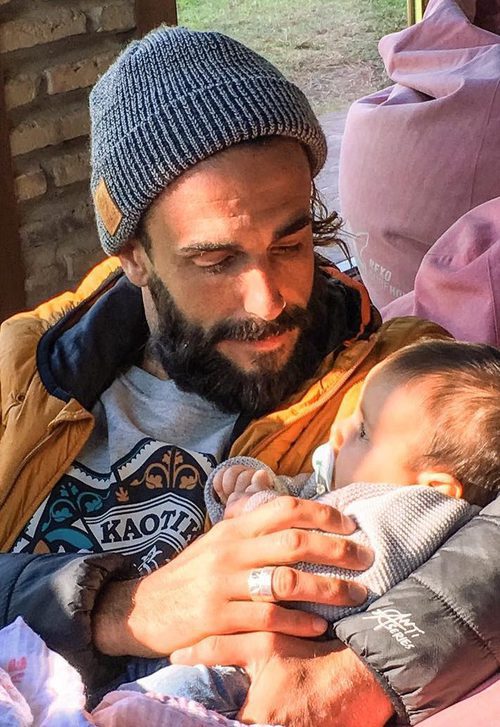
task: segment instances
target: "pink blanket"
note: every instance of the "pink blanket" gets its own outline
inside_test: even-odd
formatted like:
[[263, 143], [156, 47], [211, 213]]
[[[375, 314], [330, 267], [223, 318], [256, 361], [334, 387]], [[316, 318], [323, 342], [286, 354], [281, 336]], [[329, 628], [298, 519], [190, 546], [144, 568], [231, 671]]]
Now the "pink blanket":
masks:
[[421, 727], [498, 727], [500, 723], [500, 674], [497, 674], [474, 691], [460, 702], [425, 720], [420, 723]]
[[[108, 693], [92, 714], [96, 727], [244, 727], [240, 722], [226, 718], [206, 709], [195, 702], [183, 698], [162, 696], [149, 693], [129, 692], [124, 690]], [[255, 727], [267, 727], [264, 725], [255, 725]]]
[[[108, 694], [94, 711], [92, 717], [96, 727], [137, 727], [142, 724], [151, 727], [244, 727], [237, 721], [228, 719], [208, 710], [194, 702], [181, 698], [167, 697], [123, 691], [116, 691]], [[458, 703], [421, 722], [422, 727], [500, 727], [500, 674], [497, 674]], [[266, 727], [262, 725], [254, 727]]]

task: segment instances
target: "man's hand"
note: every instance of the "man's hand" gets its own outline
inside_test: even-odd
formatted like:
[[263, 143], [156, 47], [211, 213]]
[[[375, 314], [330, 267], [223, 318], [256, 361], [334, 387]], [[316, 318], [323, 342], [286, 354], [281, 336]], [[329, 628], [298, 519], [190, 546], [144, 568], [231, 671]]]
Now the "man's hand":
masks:
[[313, 642], [275, 634], [260, 633], [229, 636], [211, 637], [192, 647], [172, 654], [171, 658], [174, 663], [192, 664], [203, 663], [207, 665], [231, 664], [245, 668], [252, 680], [245, 704], [237, 718], [246, 723], [276, 724], [294, 727], [382, 727], [393, 713], [392, 704], [371, 673], [351, 650], [338, 642]]
[[293, 569], [292, 564], [303, 561], [361, 570], [372, 563], [372, 551], [343, 538], [334, 538], [308, 529], [316, 528], [329, 533], [348, 534], [355, 529], [355, 524], [332, 507], [316, 502], [281, 497], [237, 518], [220, 522], [207, 534], [194, 542], [172, 561], [144, 578], [134, 582], [112, 582], [106, 586], [93, 611], [94, 644], [101, 652], [112, 655], [155, 656], [169, 654], [176, 649], [191, 645], [211, 635], [259, 631], [275, 632], [302, 637], [314, 637], [325, 630], [326, 622], [317, 616], [297, 610], [287, 609], [275, 603], [250, 601], [247, 580], [252, 569], [277, 564], [273, 577], [273, 591], [277, 601], [312, 601], [325, 604], [354, 605], [363, 602], [367, 591], [357, 584]]

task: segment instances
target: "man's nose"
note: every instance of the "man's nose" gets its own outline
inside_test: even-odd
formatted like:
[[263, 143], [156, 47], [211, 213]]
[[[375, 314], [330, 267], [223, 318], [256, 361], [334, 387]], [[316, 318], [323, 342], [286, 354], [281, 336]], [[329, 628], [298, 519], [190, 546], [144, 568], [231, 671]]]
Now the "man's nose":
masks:
[[286, 303], [280, 291], [278, 283], [271, 270], [261, 267], [247, 271], [244, 276], [243, 305], [246, 313], [266, 321], [270, 321], [276, 319], [284, 308]]

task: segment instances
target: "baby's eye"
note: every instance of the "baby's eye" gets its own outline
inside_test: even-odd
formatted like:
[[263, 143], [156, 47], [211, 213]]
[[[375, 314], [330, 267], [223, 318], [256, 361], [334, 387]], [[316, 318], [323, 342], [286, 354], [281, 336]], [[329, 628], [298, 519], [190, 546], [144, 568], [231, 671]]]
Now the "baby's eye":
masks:
[[367, 439], [367, 435], [364, 422], [362, 420], [359, 425], [359, 432], [358, 430], [359, 438], [362, 439]]

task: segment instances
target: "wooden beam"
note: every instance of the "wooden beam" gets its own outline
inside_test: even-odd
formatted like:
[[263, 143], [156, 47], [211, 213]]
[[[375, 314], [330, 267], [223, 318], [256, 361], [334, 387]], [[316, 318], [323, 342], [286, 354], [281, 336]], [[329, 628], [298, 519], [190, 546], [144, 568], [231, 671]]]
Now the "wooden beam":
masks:
[[176, 0], [136, 0], [136, 17], [138, 32], [141, 37], [164, 22], [172, 26], [177, 24], [177, 7]]
[[19, 222], [14, 183], [14, 174], [10, 148], [9, 127], [5, 98], [4, 70], [2, 64], [2, 59], [0, 54], [0, 190], [1, 246], [0, 269], [0, 321], [25, 308], [26, 304], [25, 291], [25, 276], [19, 229]]
[[415, 24], [415, 0], [407, 0], [407, 22], [408, 26]]
[[422, 20], [426, 7], [428, 3], [428, 0], [407, 0], [407, 17], [409, 26], [414, 24]]
[[417, 22], [421, 20], [422, 20], [426, 7], [428, 3], [427, 0], [415, 0], [416, 10], [416, 20]]

